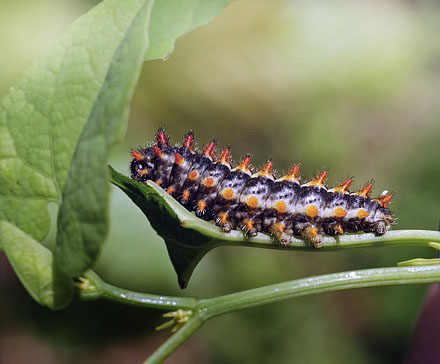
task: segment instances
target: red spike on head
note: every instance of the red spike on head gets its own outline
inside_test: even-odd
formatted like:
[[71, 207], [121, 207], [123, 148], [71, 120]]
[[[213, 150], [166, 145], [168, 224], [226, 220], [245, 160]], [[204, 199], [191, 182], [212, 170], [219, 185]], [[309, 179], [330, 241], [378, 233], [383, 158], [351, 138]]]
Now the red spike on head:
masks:
[[140, 161], [144, 159], [144, 157], [140, 152], [136, 151], [132, 151], [131, 154], [137, 161]]

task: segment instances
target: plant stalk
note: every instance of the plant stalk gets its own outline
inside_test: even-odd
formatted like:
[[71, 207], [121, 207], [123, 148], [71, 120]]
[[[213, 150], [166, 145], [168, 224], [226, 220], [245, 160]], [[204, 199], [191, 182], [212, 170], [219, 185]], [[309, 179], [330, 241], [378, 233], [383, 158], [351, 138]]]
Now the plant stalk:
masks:
[[440, 282], [440, 265], [425, 265], [423, 266], [412, 266], [369, 269], [329, 274], [289, 281], [249, 290], [213, 298], [200, 300], [197, 306], [196, 314], [202, 315], [205, 320], [220, 315], [236, 310], [279, 301], [290, 298], [320, 293], [350, 289], [383, 286]]
[[199, 300], [193, 317], [174, 335], [154, 352], [145, 363], [158, 363], [170, 355], [206, 321], [216, 316], [237, 310], [284, 300], [290, 298], [320, 293], [351, 289], [394, 285], [430, 283], [440, 282], [440, 265], [425, 265], [423, 266], [414, 266], [379, 268], [344, 272], [305, 278], [258, 288], [208, 299]]
[[80, 290], [80, 299], [85, 300], [89, 300], [101, 298], [130, 305], [168, 310], [187, 309], [195, 310], [198, 299], [191, 297], [178, 297], [158, 295], [151, 294], [133, 291], [114, 286], [105, 282], [93, 271], [88, 271], [83, 275], [91, 282], [91, 288], [89, 291], [85, 290]]
[[175, 333], [152, 354], [143, 364], [153, 364], [160, 363], [168, 357], [194, 333], [200, 328], [205, 321], [203, 317], [197, 315], [193, 317]]

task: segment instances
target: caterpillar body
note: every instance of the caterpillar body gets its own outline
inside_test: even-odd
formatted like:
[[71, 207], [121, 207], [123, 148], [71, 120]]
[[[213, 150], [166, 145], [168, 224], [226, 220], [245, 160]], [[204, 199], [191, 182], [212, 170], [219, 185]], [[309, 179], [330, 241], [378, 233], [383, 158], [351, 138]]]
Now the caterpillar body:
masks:
[[334, 236], [345, 233], [362, 232], [372, 232], [376, 235], [382, 235], [391, 228], [395, 220], [388, 207], [393, 196], [386, 191], [376, 198], [369, 198], [373, 184], [369, 183], [359, 191], [350, 193], [348, 189], [353, 179], [348, 179], [339, 186], [329, 189], [323, 184], [328, 172], [323, 172], [309, 182], [301, 184], [298, 165], [294, 165], [289, 173], [277, 179], [272, 174], [273, 164], [270, 159], [260, 171], [253, 173], [250, 155], [246, 155], [240, 164], [233, 168], [229, 162], [230, 148], [224, 150], [219, 159], [215, 159], [215, 141], [209, 142], [200, 154], [193, 150], [194, 136], [192, 130], [186, 134], [181, 147], [172, 147], [169, 143], [169, 137], [163, 129], [159, 128], [154, 146], [132, 151], [131, 178], [144, 183], [148, 180], [154, 181], [176, 199], [187, 209], [205, 220], [213, 220], [223, 231], [228, 232], [234, 229], [241, 229], [245, 235], [251, 237], [260, 232], [271, 234], [280, 244], [287, 245], [295, 235], [302, 236], [315, 247], [321, 247], [324, 235]]

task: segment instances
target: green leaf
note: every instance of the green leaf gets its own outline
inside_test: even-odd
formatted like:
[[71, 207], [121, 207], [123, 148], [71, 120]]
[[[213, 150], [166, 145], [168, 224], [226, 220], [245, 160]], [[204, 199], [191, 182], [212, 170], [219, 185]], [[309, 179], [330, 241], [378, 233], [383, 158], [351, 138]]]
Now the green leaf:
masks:
[[2, 244], [10, 262], [21, 281], [33, 298], [42, 305], [55, 309], [59, 309], [63, 308], [69, 304], [72, 298], [73, 286], [70, 278], [59, 270], [54, 261], [52, 252], [46, 248], [37, 241], [13, 225], [5, 221], [0, 221], [0, 235]]
[[158, 185], [151, 181], [140, 183], [110, 168], [110, 181], [124, 192], [144, 213], [157, 233], [164, 239], [171, 260], [178, 277], [180, 287], [185, 289], [196, 266], [206, 253], [219, 246], [244, 246], [270, 249], [291, 250], [307, 250], [315, 252], [323, 252], [353, 248], [390, 245], [419, 245], [429, 247], [432, 242], [440, 242], [440, 233], [435, 231], [412, 230], [392, 231], [382, 236], [375, 236], [371, 233], [355, 234], [346, 234], [335, 237], [324, 237], [323, 242], [323, 247], [316, 249], [303, 239], [293, 238], [291, 243], [287, 246], [283, 246], [272, 240], [270, 236], [260, 233], [256, 237], [250, 238], [245, 237], [240, 231], [233, 231], [226, 233], [212, 223], [198, 218], [186, 209]]
[[145, 60], [150, 60], [164, 58], [173, 51], [175, 40], [179, 37], [189, 32], [195, 28], [207, 23], [220, 13], [232, 0], [189, 0], [185, 1], [179, 0], [156, 0], [152, 9], [152, 16], [149, 28], [150, 41], [150, 45], [145, 55]]
[[108, 72], [92, 108], [74, 154], [69, 173], [62, 195], [63, 202], [59, 213], [56, 257], [63, 270], [73, 277], [79, 275], [91, 267], [99, 253], [108, 231], [108, 223], [109, 187], [107, 173], [107, 167], [103, 163], [106, 159], [112, 146], [120, 140], [125, 128], [129, 104], [134, 90], [147, 44], [146, 36], [150, 10], [151, 1], [145, 1], [132, 19], [111, 62]]
[[[90, 264], [106, 234], [106, 212], [98, 209], [105, 208], [107, 203], [106, 171], [103, 167], [109, 147], [116, 142], [122, 133], [126, 106], [130, 97], [146, 47], [147, 23], [151, 1], [135, 0], [106, 0], [73, 23], [45, 54], [25, 73], [22, 79], [3, 100], [0, 106], [0, 207], [0, 221], [8, 222], [18, 230], [13, 232], [10, 228], [1, 230], [0, 242], [26, 288], [33, 287], [27, 266], [29, 259], [19, 259], [19, 246], [18, 231], [22, 233], [23, 244], [39, 244], [48, 234], [51, 223], [47, 205], [52, 202], [61, 205], [63, 199], [70, 200], [61, 208], [60, 219], [74, 218], [74, 229], [67, 227], [58, 239], [63, 248], [69, 233], [82, 233], [81, 239], [94, 242], [81, 257], [83, 266]], [[90, 186], [90, 190], [85, 192], [89, 201], [82, 198], [76, 203], [70, 195], [78, 184]], [[78, 170], [84, 164], [84, 154], [88, 151], [90, 162], [82, 172]], [[31, 290], [31, 294], [40, 302], [50, 302], [47, 298], [38, 297], [38, 290]], [[66, 179], [79, 172], [81, 180], [74, 178], [66, 187]], [[42, 248], [28, 251], [38, 256]], [[69, 281], [64, 281], [66, 291], [73, 284]], [[79, 212], [72, 215], [72, 208], [80, 208]], [[71, 273], [75, 270], [66, 265], [66, 270]], [[60, 256], [67, 251], [60, 248]], [[86, 202], [90, 204], [90, 208], [83, 206]], [[90, 151], [91, 143], [95, 143], [94, 148]], [[96, 189], [100, 182], [102, 189]], [[50, 276], [46, 274], [41, 281]], [[102, 158], [99, 164], [96, 158]], [[80, 145], [75, 148], [80, 139]]]

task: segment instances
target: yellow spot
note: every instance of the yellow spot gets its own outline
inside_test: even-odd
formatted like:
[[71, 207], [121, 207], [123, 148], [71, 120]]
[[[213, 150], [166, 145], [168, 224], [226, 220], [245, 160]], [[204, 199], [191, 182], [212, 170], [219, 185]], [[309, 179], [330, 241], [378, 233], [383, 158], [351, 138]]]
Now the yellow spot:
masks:
[[259, 202], [258, 198], [256, 196], [252, 196], [247, 199], [247, 205], [252, 208], [256, 208], [258, 206]]
[[214, 180], [212, 177], [209, 177], [205, 179], [203, 183], [205, 187], [213, 187], [215, 181]]
[[276, 208], [277, 212], [281, 213], [285, 213], [286, 211], [286, 206], [285, 202], [280, 200], [281, 201], [277, 201], [275, 205], [275, 210]]
[[191, 181], [195, 181], [198, 177], [198, 172], [195, 170], [191, 171], [191, 172], [188, 177]]
[[227, 188], [229, 189], [224, 190], [222, 195], [224, 199], [229, 200], [231, 200], [234, 196], [234, 192], [231, 188]]
[[205, 201], [203, 200], [199, 200], [198, 203], [198, 207], [200, 211], [204, 211], [207, 205]]
[[145, 169], [144, 169], [140, 171], [139, 172], [140, 175], [144, 175], [148, 174], [148, 171]]
[[311, 205], [307, 207], [306, 211], [306, 215], [313, 219], [314, 218], [319, 215], [319, 211], [316, 206], [312, 205]]
[[175, 190], [175, 188], [171, 186], [167, 189], [168, 194], [172, 194]]
[[359, 211], [358, 209], [357, 215], [359, 219], [363, 219], [369, 216], [369, 214], [366, 210], [362, 209], [360, 209]]
[[190, 195], [190, 194], [189, 190], [185, 189], [183, 192], [183, 200], [186, 201], [189, 199]]
[[334, 211], [334, 216], [340, 218], [342, 218], [346, 216], [347, 215], [347, 211], [343, 208], [341, 207], [337, 207]]

